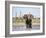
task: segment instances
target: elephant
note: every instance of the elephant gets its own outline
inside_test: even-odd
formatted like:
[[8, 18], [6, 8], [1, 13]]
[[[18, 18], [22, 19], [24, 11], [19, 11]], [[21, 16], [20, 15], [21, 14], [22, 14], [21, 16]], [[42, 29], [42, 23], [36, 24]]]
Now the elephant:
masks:
[[26, 28], [32, 28], [32, 15], [24, 15], [25, 22], [26, 26]]

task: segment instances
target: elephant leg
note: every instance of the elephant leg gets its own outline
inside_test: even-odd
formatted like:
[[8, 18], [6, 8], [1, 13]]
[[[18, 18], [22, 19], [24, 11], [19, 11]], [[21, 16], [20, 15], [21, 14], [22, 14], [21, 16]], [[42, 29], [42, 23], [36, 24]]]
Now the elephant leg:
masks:
[[28, 24], [26, 24], [26, 28], [28, 28]]
[[32, 28], [32, 24], [29, 24], [29, 28]]

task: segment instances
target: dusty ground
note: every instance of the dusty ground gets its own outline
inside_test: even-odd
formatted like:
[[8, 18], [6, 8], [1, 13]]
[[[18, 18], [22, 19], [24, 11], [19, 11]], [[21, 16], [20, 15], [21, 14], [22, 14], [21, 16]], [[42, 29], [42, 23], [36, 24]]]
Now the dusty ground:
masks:
[[12, 30], [15, 31], [26, 31], [35, 30], [39, 30], [40, 29], [40, 25], [32, 25], [32, 28], [26, 28], [26, 25], [22, 25], [18, 26], [17, 25], [13, 25]]
[[[31, 30], [30, 28], [27, 29], [26, 27], [25, 20], [21, 21], [22, 20], [17, 20], [13, 23], [12, 24], [12, 30], [15, 31], [26, 31], [24, 30], [28, 31], [26, 30]], [[40, 19], [32, 19], [32, 30], [37, 30], [41, 29], [40, 28]]]

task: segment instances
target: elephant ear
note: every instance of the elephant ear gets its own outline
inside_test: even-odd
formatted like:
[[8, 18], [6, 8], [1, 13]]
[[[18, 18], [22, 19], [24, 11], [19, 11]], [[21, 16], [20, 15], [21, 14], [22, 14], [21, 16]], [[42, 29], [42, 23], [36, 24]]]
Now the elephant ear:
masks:
[[30, 15], [30, 18], [33, 18], [33, 15]]
[[28, 17], [26, 14], [22, 17], [25, 19], [29, 18]]

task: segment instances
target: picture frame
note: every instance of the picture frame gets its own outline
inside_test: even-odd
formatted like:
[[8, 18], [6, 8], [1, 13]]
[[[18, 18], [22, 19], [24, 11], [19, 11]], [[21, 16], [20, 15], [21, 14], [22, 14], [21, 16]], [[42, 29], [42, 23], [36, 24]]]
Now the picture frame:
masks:
[[[44, 35], [45, 31], [44, 31], [44, 23], [46, 22], [44, 20], [45, 19], [45, 11], [44, 10], [45, 10], [45, 6], [44, 3], [36, 3], [36, 2], [5, 1], [5, 37], [32, 36], [32, 35]], [[41, 21], [40, 22], [41, 25], [40, 25], [39, 29], [42, 29], [38, 31], [38, 30], [35, 31], [35, 30], [31, 32], [31, 31], [18, 31], [19, 29], [17, 28], [18, 29], [17, 31], [13, 29], [14, 31], [12, 31], [12, 28], [14, 28], [15, 27], [16, 28], [15, 26], [14, 27], [12, 27], [12, 24], [13, 22], [12, 22], [13, 20], [12, 20], [12, 17], [14, 16], [14, 12], [13, 12], [15, 8], [18, 12], [17, 8], [20, 9], [21, 12], [23, 10], [25, 9], [26, 10], [27, 9], [26, 13], [28, 11], [28, 9], [30, 10], [31, 9], [31, 10], [33, 9], [35, 13], [35, 10], [36, 8], [40, 8], [36, 10], [37, 12], [39, 12], [39, 13], [37, 13], [36, 15], [39, 14], [40, 18]], [[14, 7], [14, 9], [12, 7]], [[20, 28], [22, 30], [22, 28]], [[33, 8], [31, 9], [31, 8]], [[31, 30], [33, 30], [31, 29]], [[20, 9], [21, 8], [21, 9]], [[13, 10], [13, 11], [12, 11]], [[12, 11], [12, 12], [11, 12]], [[39, 11], [40, 11], [40, 12]], [[33, 12], [32, 12], [33, 13]], [[36, 20], [35, 20], [36, 21]], [[18, 23], [18, 22], [17, 22]], [[35, 29], [35, 28], [34, 28]], [[36, 29], [37, 29], [37, 28]]]

